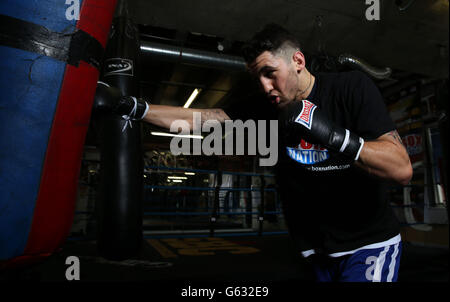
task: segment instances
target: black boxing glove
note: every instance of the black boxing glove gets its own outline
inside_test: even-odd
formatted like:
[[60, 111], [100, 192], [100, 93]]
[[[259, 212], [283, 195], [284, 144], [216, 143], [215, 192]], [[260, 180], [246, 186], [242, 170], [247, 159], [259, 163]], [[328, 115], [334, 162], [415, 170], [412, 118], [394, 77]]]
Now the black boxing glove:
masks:
[[126, 121], [133, 120], [142, 120], [147, 113], [149, 108], [149, 104], [145, 100], [141, 98], [137, 98], [130, 96], [122, 96], [120, 90], [107, 84], [103, 82], [98, 82], [94, 101], [94, 105], [93, 109], [99, 112], [110, 112], [121, 115]]
[[358, 160], [362, 148], [364, 144], [364, 140], [356, 134], [352, 133], [347, 129], [334, 125], [316, 105], [306, 99], [301, 101], [294, 101], [286, 105], [281, 111], [279, 116], [280, 128], [287, 144], [298, 141], [302, 138], [310, 143], [319, 144], [327, 148], [341, 153], [354, 160]]

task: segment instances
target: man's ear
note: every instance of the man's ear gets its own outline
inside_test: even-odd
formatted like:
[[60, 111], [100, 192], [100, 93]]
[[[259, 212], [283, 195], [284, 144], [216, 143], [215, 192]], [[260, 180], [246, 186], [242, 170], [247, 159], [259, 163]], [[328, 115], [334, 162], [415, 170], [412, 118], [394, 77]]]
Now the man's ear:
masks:
[[301, 51], [297, 50], [293, 55], [293, 59], [297, 73], [304, 69], [306, 64], [304, 55]]

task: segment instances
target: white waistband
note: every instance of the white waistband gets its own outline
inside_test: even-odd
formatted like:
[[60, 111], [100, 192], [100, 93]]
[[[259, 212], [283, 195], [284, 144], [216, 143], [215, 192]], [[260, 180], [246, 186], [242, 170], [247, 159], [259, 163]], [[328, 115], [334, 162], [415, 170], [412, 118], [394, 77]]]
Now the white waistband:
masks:
[[[338, 257], [346, 255], [355, 253], [357, 251], [365, 249], [372, 249], [384, 247], [399, 243], [401, 240], [401, 235], [399, 234], [394, 237], [382, 242], [372, 244], [364, 246], [354, 250], [348, 251], [329, 254], [328, 255], [328, 256], [333, 257]], [[301, 253], [303, 257], [307, 257], [317, 252], [313, 249], [309, 249], [311, 250], [302, 251]]]

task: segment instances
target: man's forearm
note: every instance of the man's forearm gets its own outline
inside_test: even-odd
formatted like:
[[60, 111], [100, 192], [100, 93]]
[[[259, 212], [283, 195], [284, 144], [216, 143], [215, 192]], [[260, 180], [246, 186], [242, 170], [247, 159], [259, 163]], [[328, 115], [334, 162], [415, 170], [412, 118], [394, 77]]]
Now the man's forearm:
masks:
[[393, 131], [373, 141], [366, 141], [362, 150], [361, 149], [360, 157], [356, 165], [371, 174], [386, 179], [405, 185], [409, 182], [412, 176], [412, 169], [409, 157], [396, 131]]
[[151, 104], [149, 109], [145, 117], [144, 116], [144, 121], [170, 130], [170, 125], [176, 120], [183, 120], [187, 121], [192, 129], [193, 125], [193, 112], [200, 112], [202, 119], [201, 118], [202, 123], [207, 120], [217, 120], [222, 123], [229, 118], [223, 110], [218, 108], [204, 109], [185, 108], [176, 106], [159, 105], [155, 105]]

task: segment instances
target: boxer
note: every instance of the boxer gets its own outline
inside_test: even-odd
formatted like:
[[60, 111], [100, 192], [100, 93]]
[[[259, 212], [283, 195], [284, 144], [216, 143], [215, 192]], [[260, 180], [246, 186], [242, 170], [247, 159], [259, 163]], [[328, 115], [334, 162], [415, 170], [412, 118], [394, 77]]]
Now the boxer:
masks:
[[[399, 224], [386, 198], [386, 182], [395, 182], [404, 186], [412, 178], [412, 167], [407, 153], [386, 108], [381, 94], [369, 77], [358, 71], [312, 74], [307, 70], [305, 57], [296, 38], [280, 26], [271, 23], [255, 35], [244, 47], [243, 52], [250, 71], [258, 81], [270, 101], [279, 109], [280, 135], [281, 145], [287, 149], [277, 166], [277, 181], [285, 215], [290, 232], [303, 256], [310, 258], [318, 281], [392, 282], [397, 280], [401, 251], [401, 240]], [[325, 156], [313, 156], [318, 152], [325, 153]], [[311, 145], [317, 147], [307, 149]]]

